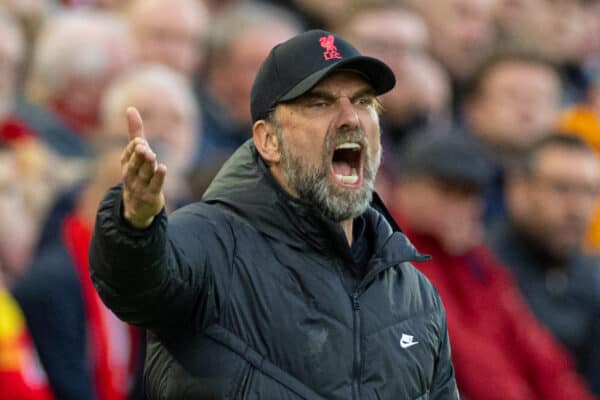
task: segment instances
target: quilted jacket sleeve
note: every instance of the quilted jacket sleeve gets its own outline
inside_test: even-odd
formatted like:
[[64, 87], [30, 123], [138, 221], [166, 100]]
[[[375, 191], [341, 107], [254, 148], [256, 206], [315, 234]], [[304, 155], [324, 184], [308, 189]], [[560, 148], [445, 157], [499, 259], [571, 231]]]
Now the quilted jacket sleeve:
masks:
[[459, 400], [459, 395], [455, 378], [454, 370], [452, 362], [450, 344], [445, 317], [445, 310], [443, 313], [443, 328], [441, 333], [442, 337], [439, 354], [436, 363], [433, 382], [429, 399], [432, 400]]
[[207, 215], [195, 209], [178, 211], [168, 218], [164, 209], [155, 219], [150, 227], [140, 230], [129, 225], [122, 216], [122, 186], [118, 185], [110, 189], [99, 207], [89, 258], [92, 279], [98, 292], [105, 303], [114, 313], [126, 322], [151, 329], [160, 334], [185, 327], [201, 331], [219, 311], [218, 294], [224, 292], [227, 279], [215, 279], [214, 270], [226, 277], [231, 266], [233, 237], [228, 235], [232, 230], [223, 228], [226, 224], [215, 222]]

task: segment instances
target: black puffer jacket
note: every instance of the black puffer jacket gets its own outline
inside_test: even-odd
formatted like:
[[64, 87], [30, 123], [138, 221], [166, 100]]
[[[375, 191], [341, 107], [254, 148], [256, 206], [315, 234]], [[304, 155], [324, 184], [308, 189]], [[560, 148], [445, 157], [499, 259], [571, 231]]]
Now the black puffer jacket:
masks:
[[101, 204], [90, 254], [91, 275], [103, 300], [123, 320], [150, 328], [146, 373], [148, 397], [152, 399], [356, 399], [388, 400], [417, 399], [458, 399], [450, 356], [444, 309], [438, 295], [427, 279], [409, 263], [423, 258], [400, 231], [394, 231], [382, 214], [371, 207], [364, 215], [367, 234], [373, 235], [374, 251], [361, 281], [352, 273], [354, 260], [340, 225], [324, 218], [317, 210], [287, 195], [275, 182], [250, 141], [228, 161], [205, 195], [205, 200], [176, 211], [168, 219], [163, 212], [147, 230], [134, 230], [121, 217], [121, 187], [113, 188]]

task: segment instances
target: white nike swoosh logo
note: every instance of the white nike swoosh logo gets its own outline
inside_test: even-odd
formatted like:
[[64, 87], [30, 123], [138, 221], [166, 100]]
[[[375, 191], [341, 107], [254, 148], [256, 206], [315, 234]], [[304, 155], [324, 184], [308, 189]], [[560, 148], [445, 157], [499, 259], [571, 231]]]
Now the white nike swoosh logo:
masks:
[[401, 338], [399, 342], [400, 342], [401, 347], [405, 349], [409, 347], [413, 346], [419, 343], [418, 341], [414, 341], [414, 336], [409, 334], [403, 333]]
[[417, 344], [419, 344], [419, 342], [400, 342], [401, 347], [405, 349], [408, 348]]

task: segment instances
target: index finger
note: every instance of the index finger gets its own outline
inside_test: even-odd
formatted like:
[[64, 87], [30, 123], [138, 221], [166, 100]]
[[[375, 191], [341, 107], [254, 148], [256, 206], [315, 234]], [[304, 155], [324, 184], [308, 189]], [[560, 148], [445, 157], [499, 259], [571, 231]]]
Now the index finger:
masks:
[[132, 140], [139, 137], [145, 140], [145, 138], [142, 119], [140, 114], [138, 110], [134, 107], [128, 107], [126, 111], [126, 115], [128, 126], [129, 139]]

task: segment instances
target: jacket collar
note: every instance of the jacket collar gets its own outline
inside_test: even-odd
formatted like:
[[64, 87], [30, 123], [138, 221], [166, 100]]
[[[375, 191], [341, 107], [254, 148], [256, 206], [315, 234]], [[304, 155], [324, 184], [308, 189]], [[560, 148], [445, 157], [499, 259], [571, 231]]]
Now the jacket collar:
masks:
[[[251, 138], [236, 151], [223, 166], [203, 196], [203, 201], [210, 203], [219, 203], [245, 219], [263, 234], [298, 249], [307, 250], [311, 249], [323, 254], [340, 256], [345, 259], [352, 260], [351, 253], [343, 231], [340, 225], [324, 216], [316, 207], [309, 203], [291, 196], [278, 184], [259, 155]], [[371, 228], [366, 233], [374, 237], [374, 256], [386, 262], [397, 262], [423, 259], [404, 235], [390, 216], [379, 196], [375, 194], [371, 206], [363, 215]]]

